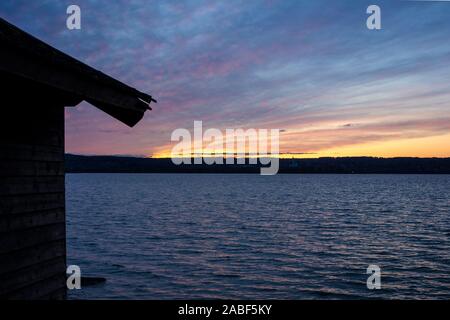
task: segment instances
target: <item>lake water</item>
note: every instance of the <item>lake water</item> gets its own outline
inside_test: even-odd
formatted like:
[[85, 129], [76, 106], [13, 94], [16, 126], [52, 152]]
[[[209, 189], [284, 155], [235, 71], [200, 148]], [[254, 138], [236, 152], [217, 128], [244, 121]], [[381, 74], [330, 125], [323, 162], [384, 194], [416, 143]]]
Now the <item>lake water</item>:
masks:
[[[450, 299], [450, 175], [280, 175], [274, 176], [214, 174], [69, 174], [66, 178], [68, 234], [68, 263], [79, 265], [84, 276], [99, 276], [107, 278], [107, 283], [71, 291], [68, 296], [73, 299], [359, 299], [367, 298], [402, 299]], [[371, 263], [381, 267], [381, 290], [368, 290], [366, 269]]]

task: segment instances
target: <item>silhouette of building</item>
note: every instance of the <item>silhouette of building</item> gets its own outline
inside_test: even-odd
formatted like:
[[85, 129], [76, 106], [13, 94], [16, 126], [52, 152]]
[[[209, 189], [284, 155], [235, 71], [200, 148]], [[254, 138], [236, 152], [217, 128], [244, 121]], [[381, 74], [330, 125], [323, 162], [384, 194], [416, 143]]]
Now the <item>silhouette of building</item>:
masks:
[[80, 62], [22, 31], [0, 18], [0, 82], [1, 86], [0, 129], [0, 298], [19, 299], [66, 298], [66, 250], [64, 152], [64, 107], [77, 105], [84, 100], [129, 126], [133, 126], [140, 121], [153, 100], [151, 96], [136, 90]]

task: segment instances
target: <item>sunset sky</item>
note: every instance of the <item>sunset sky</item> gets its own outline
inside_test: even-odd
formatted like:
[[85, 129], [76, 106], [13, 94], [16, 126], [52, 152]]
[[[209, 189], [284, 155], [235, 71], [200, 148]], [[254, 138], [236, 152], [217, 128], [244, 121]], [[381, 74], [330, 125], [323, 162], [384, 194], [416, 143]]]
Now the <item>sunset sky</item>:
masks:
[[[204, 128], [254, 128], [281, 129], [280, 152], [305, 154], [309, 157], [330, 156], [392, 156], [450, 157], [450, 2], [317, 0], [312, 1], [286, 0], [177, 1], [129, 0], [116, 1], [60, 0], [34, 1], [2, 0], [0, 4], [0, 16], [35, 36], [82, 61], [156, 98], [158, 103], [135, 128], [130, 128], [86, 103], [66, 110], [66, 152], [81, 154], [118, 154], [152, 156], [168, 155], [174, 143], [170, 141], [172, 131], [178, 128], [193, 130], [193, 120], [202, 120]], [[382, 31], [371, 31], [366, 28], [366, 8], [371, 4], [378, 4], [382, 11]], [[82, 30], [69, 31], [66, 27], [66, 7], [71, 4], [80, 5], [82, 13]]]

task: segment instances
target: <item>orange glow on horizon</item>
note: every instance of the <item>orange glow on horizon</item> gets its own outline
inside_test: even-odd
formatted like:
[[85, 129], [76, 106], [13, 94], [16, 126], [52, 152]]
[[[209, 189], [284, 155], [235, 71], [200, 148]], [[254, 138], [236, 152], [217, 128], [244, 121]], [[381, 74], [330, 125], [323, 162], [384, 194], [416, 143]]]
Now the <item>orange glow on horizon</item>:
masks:
[[[450, 133], [444, 135], [422, 138], [404, 139], [388, 141], [374, 142], [336, 147], [313, 151], [307, 151], [303, 154], [287, 151], [290, 150], [299, 150], [294, 145], [290, 146], [284, 145], [281, 140], [280, 145], [281, 149], [279, 157], [283, 159], [302, 158], [337, 157], [358, 157], [362, 156], [390, 158], [397, 157], [442, 158], [446, 158], [450, 157]], [[148, 156], [154, 158], [171, 158], [171, 150], [175, 144], [160, 147], [156, 152]], [[194, 152], [196, 155], [207, 154], [209, 157], [209, 150], [199, 150]]]

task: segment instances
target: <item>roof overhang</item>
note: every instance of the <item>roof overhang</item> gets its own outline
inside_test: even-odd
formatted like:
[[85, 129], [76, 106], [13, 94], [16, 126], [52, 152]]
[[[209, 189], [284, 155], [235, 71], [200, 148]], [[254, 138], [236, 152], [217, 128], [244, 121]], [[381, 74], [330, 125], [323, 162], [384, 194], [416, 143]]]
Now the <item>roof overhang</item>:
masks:
[[0, 70], [38, 83], [66, 93], [80, 101], [84, 100], [131, 127], [138, 123], [144, 116], [145, 111], [151, 110], [150, 104], [157, 101], [149, 95], [141, 92], [77, 60], [33, 37], [4, 20], [0, 18], [0, 41], [2, 45], [0, 52]]

